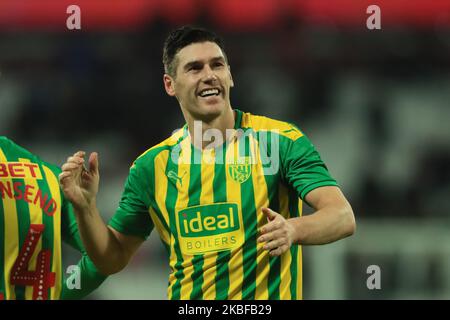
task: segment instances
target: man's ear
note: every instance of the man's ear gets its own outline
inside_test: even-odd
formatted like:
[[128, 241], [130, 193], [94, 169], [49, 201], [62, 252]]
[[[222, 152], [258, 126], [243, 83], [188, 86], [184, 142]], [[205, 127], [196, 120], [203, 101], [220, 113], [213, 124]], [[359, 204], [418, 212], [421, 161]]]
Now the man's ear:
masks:
[[231, 67], [228, 65], [229, 74], [231, 82], [231, 87], [234, 87], [234, 83], [233, 78], [231, 72]]
[[170, 96], [175, 96], [174, 80], [173, 79], [170, 75], [166, 74], [164, 74], [163, 77], [164, 86], [167, 94]]

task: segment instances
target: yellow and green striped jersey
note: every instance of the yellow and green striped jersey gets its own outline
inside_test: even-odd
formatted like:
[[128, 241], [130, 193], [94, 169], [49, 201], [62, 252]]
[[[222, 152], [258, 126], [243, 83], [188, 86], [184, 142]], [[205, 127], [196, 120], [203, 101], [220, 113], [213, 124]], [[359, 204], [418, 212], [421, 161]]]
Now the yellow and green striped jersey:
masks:
[[169, 299], [302, 299], [302, 265], [301, 246], [294, 245], [281, 257], [270, 257], [261, 243], [257, 243], [258, 231], [267, 221], [261, 209], [268, 207], [288, 218], [301, 216], [301, 201], [309, 191], [321, 186], [336, 185], [316, 150], [304, 134], [296, 127], [288, 123], [235, 110], [236, 114], [234, 133], [227, 142], [216, 148], [199, 149], [193, 146], [189, 132], [186, 126], [161, 143], [146, 151], [132, 165], [117, 212], [109, 222], [110, 226], [123, 233], [146, 238], [155, 226], [170, 256], [170, 269], [168, 295]]
[[[60, 172], [59, 168], [43, 161], [31, 153], [5, 137], [0, 136], [0, 192], [1, 196], [0, 209], [0, 299], [59, 299], [64, 288], [61, 249], [61, 239], [81, 252], [85, 253], [79, 237], [76, 223], [71, 206], [65, 199], [59, 187], [58, 176]], [[92, 263], [85, 254], [80, 264], [86, 274], [97, 275]], [[98, 275], [98, 279], [91, 281], [90, 290], [98, 286], [105, 278]], [[84, 290], [79, 290], [78, 294], [82, 297], [88, 293]]]

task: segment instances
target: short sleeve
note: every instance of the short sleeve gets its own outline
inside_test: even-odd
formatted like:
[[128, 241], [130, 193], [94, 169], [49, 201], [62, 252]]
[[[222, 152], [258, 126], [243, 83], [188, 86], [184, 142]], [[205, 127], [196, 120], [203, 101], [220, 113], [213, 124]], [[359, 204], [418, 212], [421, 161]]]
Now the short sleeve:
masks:
[[332, 178], [325, 164], [322, 160], [318, 152], [308, 138], [303, 134], [295, 140], [283, 136], [280, 137], [282, 166], [282, 172], [284, 180], [295, 190], [300, 198], [304, 200], [305, 196], [314, 189], [324, 186], [337, 186], [336, 180]]
[[73, 208], [69, 201], [67, 201], [64, 197], [62, 194], [63, 199], [63, 203], [61, 213], [61, 224], [62, 238], [64, 242], [68, 244], [73, 248], [82, 253], [86, 252], [85, 251], [83, 245], [79, 236], [78, 227], [74, 213]]
[[109, 222], [109, 225], [116, 230], [124, 234], [136, 236], [147, 239], [154, 227], [154, 225], [149, 214], [150, 202], [150, 198], [153, 193], [153, 188], [152, 184], [154, 180], [151, 173], [152, 168], [143, 168], [141, 163], [135, 162], [130, 169], [123, 193], [120, 201], [119, 206], [114, 215]]

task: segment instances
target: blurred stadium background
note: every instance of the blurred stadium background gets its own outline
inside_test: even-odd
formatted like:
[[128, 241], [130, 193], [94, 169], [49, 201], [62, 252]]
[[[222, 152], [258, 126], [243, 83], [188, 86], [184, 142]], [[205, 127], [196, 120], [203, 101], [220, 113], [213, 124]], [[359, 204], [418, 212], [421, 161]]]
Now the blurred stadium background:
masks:
[[[106, 221], [115, 211], [130, 164], [137, 156], [184, 124], [177, 102], [163, 91], [161, 54], [163, 41], [170, 29], [183, 24], [193, 24], [212, 28], [224, 37], [236, 86], [232, 92], [232, 105], [240, 109], [296, 123], [310, 137], [353, 205], [358, 225], [357, 233], [351, 238], [326, 246], [304, 248], [304, 298], [312, 299], [450, 299], [450, 1], [405, 1], [245, 0], [130, 0], [126, 1], [86, 0], [42, 0], [38, 1], [0, 0], [0, 134], [9, 137], [51, 163], [62, 164], [68, 155], [79, 149], [99, 152], [101, 168], [99, 207]], [[165, 299], [168, 270], [167, 256], [155, 231], [127, 268], [110, 278], [90, 299]], [[76, 3], [81, 9], [81, 30], [66, 29], [67, 7]], [[381, 7], [381, 30], [368, 30], [366, 9], [371, 3]], [[381, 290], [368, 290], [366, 285], [368, 265], [378, 265], [381, 269]], [[65, 265], [76, 263], [80, 255], [66, 246]]]

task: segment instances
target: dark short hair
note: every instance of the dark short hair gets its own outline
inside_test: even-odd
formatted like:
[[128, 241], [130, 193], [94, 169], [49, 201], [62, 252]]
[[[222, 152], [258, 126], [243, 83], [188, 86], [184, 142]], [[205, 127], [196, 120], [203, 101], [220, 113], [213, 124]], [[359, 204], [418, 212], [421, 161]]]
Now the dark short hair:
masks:
[[184, 26], [174, 30], [169, 34], [164, 43], [163, 54], [163, 59], [164, 69], [166, 73], [174, 77], [176, 72], [175, 58], [176, 54], [182, 49], [187, 46], [194, 43], [209, 42], [214, 42], [220, 47], [227, 62], [227, 58], [224, 49], [224, 44], [223, 39], [213, 32], [202, 28], [190, 26]]

